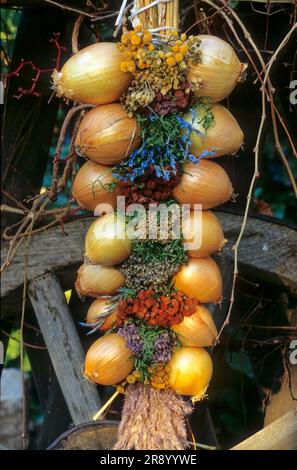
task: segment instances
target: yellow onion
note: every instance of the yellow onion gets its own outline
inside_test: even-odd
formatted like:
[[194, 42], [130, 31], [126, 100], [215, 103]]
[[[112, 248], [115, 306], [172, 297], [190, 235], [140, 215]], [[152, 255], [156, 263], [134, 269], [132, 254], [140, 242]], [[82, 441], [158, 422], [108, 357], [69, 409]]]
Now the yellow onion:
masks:
[[[94, 300], [90, 306], [88, 310], [86, 319], [86, 323], [91, 324], [97, 322], [100, 318], [101, 315], [105, 314], [107, 309], [111, 307], [109, 303], [110, 299], [109, 297], [101, 297]], [[116, 323], [117, 319], [117, 308], [114, 309], [110, 315], [106, 317], [106, 318], [102, 324], [99, 329], [102, 331], [106, 331], [114, 327]]]
[[216, 153], [212, 157], [217, 157], [230, 154], [232, 155], [236, 153], [242, 145], [244, 136], [242, 131], [237, 122], [229, 110], [220, 104], [216, 104], [212, 107], [212, 111], [214, 118], [213, 122], [207, 130], [204, 129], [202, 125], [203, 114], [205, 111], [202, 105], [195, 108], [194, 115], [190, 112], [185, 116], [185, 120], [191, 124], [194, 129], [199, 132], [192, 131], [190, 135], [192, 144], [190, 150], [195, 156], [199, 156], [203, 151], [213, 151]]
[[121, 71], [120, 66], [122, 59], [121, 53], [118, 49], [115, 43], [107, 42], [104, 42], [91, 45], [81, 50], [68, 59], [60, 71], [55, 70], [52, 77], [54, 86], [58, 95], [63, 97], [80, 103], [93, 104], [105, 104], [117, 101], [125, 90], [129, 85], [132, 79], [132, 75]]
[[108, 165], [112, 165], [118, 163], [127, 157], [129, 153], [136, 149], [140, 144], [140, 130], [135, 118], [129, 117], [121, 104], [115, 103], [97, 107], [86, 113], [80, 124], [75, 142], [78, 153], [83, 155], [96, 162]]
[[[230, 94], [241, 77], [246, 68], [246, 64], [241, 63], [231, 45], [216, 36], [208, 35], [200, 35], [196, 37], [201, 41], [199, 49], [201, 52], [200, 62], [196, 64], [190, 63], [189, 65], [188, 78], [194, 86], [194, 92], [197, 97], [208, 96], [215, 102], [221, 101]], [[201, 78], [202, 83], [199, 83]]]
[[186, 347], [182, 347], [174, 353], [169, 363], [169, 386], [179, 394], [192, 396], [192, 401], [202, 400], [205, 395], [211, 378], [213, 370], [212, 359], [205, 349], [201, 348]]
[[134, 359], [131, 351], [127, 348], [125, 339], [116, 333], [111, 333], [96, 340], [88, 350], [86, 355], [84, 372], [86, 377], [91, 381], [97, 384], [104, 385], [114, 385], [124, 380], [132, 371], [134, 367]]
[[189, 297], [193, 297], [199, 300], [199, 302], [206, 303], [216, 303], [222, 298], [222, 279], [220, 271], [215, 261], [209, 257], [203, 258], [191, 258], [187, 264], [182, 266], [174, 278], [174, 287]]
[[113, 295], [118, 289], [124, 285], [124, 277], [121, 272], [113, 267], [105, 267], [103, 266], [84, 263], [78, 271], [75, 287], [79, 294], [85, 296], [97, 297], [101, 295]]
[[212, 316], [207, 308], [202, 305], [198, 305], [196, 309], [195, 313], [190, 316], [185, 316], [182, 322], [176, 325], [174, 325], [170, 328], [177, 334], [179, 339], [184, 346], [195, 347], [210, 347], [214, 342], [217, 336], [217, 331], [216, 326], [213, 320]]
[[85, 255], [91, 262], [99, 264], [103, 266], [109, 266], [121, 263], [123, 261], [131, 255], [131, 242], [126, 233], [125, 219], [122, 217], [114, 213], [110, 213], [98, 218], [91, 224], [86, 235], [85, 242]]
[[204, 159], [197, 163], [187, 162], [184, 168], [184, 172], [179, 183], [174, 189], [173, 193], [174, 197], [179, 203], [186, 204], [191, 204], [191, 208], [196, 204], [202, 204], [202, 209], [209, 209], [215, 207], [224, 203], [230, 199], [233, 192], [233, 188], [230, 180], [224, 169], [219, 165], [211, 161]]
[[100, 204], [109, 204], [115, 209], [119, 192], [117, 188], [111, 191], [112, 187], [115, 183], [111, 168], [88, 160], [80, 169], [75, 177], [72, 189], [72, 193], [79, 206], [92, 211]]
[[[183, 226], [182, 230], [184, 242], [192, 245], [186, 246], [188, 255], [191, 257], [203, 257], [211, 255], [213, 253], [221, 250], [226, 242], [222, 228], [222, 227], [218, 219], [212, 211], [191, 211], [189, 216], [183, 221]], [[195, 240], [197, 240], [197, 246], [194, 246]], [[200, 240], [200, 246], [198, 245]]]

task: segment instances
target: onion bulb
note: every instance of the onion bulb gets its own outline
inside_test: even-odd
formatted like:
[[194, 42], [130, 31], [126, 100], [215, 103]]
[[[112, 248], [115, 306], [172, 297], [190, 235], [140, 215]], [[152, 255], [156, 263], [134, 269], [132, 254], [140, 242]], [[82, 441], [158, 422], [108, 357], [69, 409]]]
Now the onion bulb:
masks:
[[54, 87], [58, 95], [76, 102], [96, 105], [111, 103], [117, 101], [125, 90], [129, 85], [132, 79], [132, 75], [121, 71], [120, 66], [122, 60], [122, 56], [115, 43], [107, 42], [101, 42], [89, 46], [81, 50], [68, 59], [60, 71], [55, 70], [52, 76]]
[[174, 353], [169, 363], [169, 386], [178, 393], [184, 395], [192, 396], [192, 402], [203, 399], [211, 379], [213, 370], [212, 359], [205, 349], [201, 348], [186, 347], [182, 347]]
[[215, 261], [209, 257], [203, 258], [191, 258], [187, 264], [182, 266], [175, 276], [174, 281], [174, 285], [176, 289], [181, 291], [184, 295], [198, 299], [199, 302], [206, 303], [217, 303], [222, 297], [222, 279], [220, 271]]
[[[90, 306], [87, 313], [86, 322], [88, 324], [96, 323], [100, 318], [100, 316], [104, 315], [110, 306], [109, 302], [111, 298], [107, 297], [101, 297], [94, 300]], [[106, 317], [106, 318], [100, 327], [100, 331], [106, 331], [114, 327], [116, 323], [117, 319], [117, 308], [114, 309], [110, 315]]]
[[190, 63], [189, 65], [188, 78], [194, 87], [194, 92], [197, 97], [208, 96], [215, 102], [221, 101], [230, 94], [241, 77], [246, 68], [246, 64], [241, 63], [231, 45], [216, 36], [208, 35], [200, 35], [196, 37], [201, 41], [199, 48], [201, 52], [200, 62], [196, 64]]
[[114, 385], [124, 380], [132, 371], [134, 367], [134, 361], [132, 353], [127, 347], [125, 339], [116, 333], [111, 333], [100, 338], [94, 342], [88, 350], [86, 355], [84, 372], [86, 377], [92, 382], [102, 385]]
[[78, 294], [85, 296], [97, 297], [101, 295], [113, 295], [118, 289], [124, 285], [125, 280], [123, 274], [118, 270], [112, 267], [106, 267], [84, 263], [79, 269], [75, 285]]
[[108, 204], [115, 208], [117, 203], [117, 196], [120, 194], [117, 188], [112, 188], [117, 184], [112, 174], [112, 170], [110, 167], [95, 163], [91, 161], [87, 161], [80, 169], [75, 177], [72, 189], [72, 193], [79, 206], [94, 212], [96, 208], [99, 204]]
[[86, 235], [85, 242], [85, 256], [93, 263], [97, 263], [103, 266], [109, 266], [121, 263], [123, 261], [131, 255], [131, 242], [126, 233], [126, 227], [124, 218], [114, 213], [110, 213], [98, 218], [91, 224]]
[[221, 250], [226, 242], [222, 228], [222, 227], [218, 219], [212, 211], [191, 211], [188, 217], [183, 222], [183, 229], [182, 227], [183, 238], [187, 252], [190, 257], [203, 257], [211, 255], [213, 253]]
[[80, 124], [75, 142], [78, 153], [83, 155], [96, 162], [108, 165], [116, 164], [125, 158], [140, 145], [140, 131], [136, 119], [129, 117], [121, 104], [115, 103], [97, 107], [86, 113]]
[[194, 109], [194, 114], [189, 113], [185, 116], [185, 120], [190, 123], [193, 128], [198, 132], [192, 131], [190, 137], [192, 144], [190, 150], [195, 156], [200, 156], [205, 151], [213, 151], [216, 153], [212, 157], [217, 157], [230, 154], [233, 155], [239, 150], [243, 142], [244, 135], [236, 120], [228, 109], [220, 104], [215, 104], [211, 110], [214, 118], [207, 131], [203, 128], [202, 123], [204, 110], [203, 106], [197, 106]]
[[184, 346], [195, 347], [208, 347], [212, 346], [217, 336], [217, 331], [216, 326], [213, 320], [212, 316], [207, 308], [202, 305], [198, 305], [195, 313], [190, 316], [185, 316], [182, 322], [176, 325], [174, 325], [170, 328], [177, 334], [179, 339]]
[[224, 203], [230, 199], [233, 192], [233, 188], [230, 180], [224, 169], [219, 165], [211, 161], [204, 159], [197, 163], [187, 162], [184, 167], [184, 172], [179, 183], [174, 189], [173, 194], [175, 199], [180, 203], [185, 204], [190, 204], [192, 208], [196, 204], [202, 204], [202, 209], [209, 209], [215, 207]]

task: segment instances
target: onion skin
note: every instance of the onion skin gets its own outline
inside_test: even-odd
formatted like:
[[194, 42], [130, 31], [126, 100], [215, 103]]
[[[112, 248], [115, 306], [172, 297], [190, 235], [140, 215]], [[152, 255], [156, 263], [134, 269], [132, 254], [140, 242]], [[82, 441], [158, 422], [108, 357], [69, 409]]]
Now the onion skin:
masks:
[[85, 375], [91, 382], [102, 385], [114, 385], [124, 380], [132, 371], [134, 367], [134, 361], [132, 353], [127, 347], [126, 344], [125, 339], [116, 333], [111, 333], [96, 340], [91, 346], [87, 352], [85, 362], [85, 367], [84, 371]]
[[181, 268], [175, 276], [174, 283], [175, 288], [189, 297], [193, 297], [202, 303], [218, 303], [222, 297], [222, 279], [220, 271], [215, 261], [210, 257], [206, 257], [204, 258], [191, 258], [187, 264], [181, 267]]
[[131, 74], [120, 71], [120, 64], [122, 60], [121, 52], [117, 48], [116, 44], [109, 42], [101, 42], [89, 46], [81, 50], [68, 59], [59, 72], [55, 70], [52, 77], [54, 86], [58, 95], [67, 99], [81, 103], [98, 105], [111, 103], [117, 101], [133, 79]]
[[[100, 315], [105, 313], [106, 309], [111, 306], [109, 305], [110, 297], [101, 297], [94, 300], [90, 306], [88, 310], [86, 319], [86, 323], [91, 324], [96, 322], [100, 319]], [[111, 314], [110, 314], [99, 328], [100, 331], [104, 332], [114, 327], [117, 321], [117, 307]]]
[[217, 336], [217, 331], [216, 326], [210, 313], [207, 308], [202, 305], [198, 305], [195, 313], [190, 316], [186, 316], [181, 323], [172, 326], [171, 329], [177, 334], [179, 339], [184, 346], [193, 347], [208, 347], [212, 346]]
[[108, 185], [115, 183], [111, 168], [107, 166], [88, 161], [81, 167], [76, 176], [73, 184], [72, 191], [73, 196], [80, 207], [87, 209], [93, 212], [99, 204], [108, 204], [115, 208], [117, 204], [117, 197], [120, 193], [116, 187], [111, 193], [104, 188]]
[[169, 363], [169, 386], [177, 393], [184, 395], [192, 396], [192, 401], [200, 400], [204, 397], [212, 376], [213, 369], [212, 360], [207, 351], [202, 348], [183, 347], [174, 353]]
[[222, 227], [218, 219], [212, 211], [201, 211], [201, 217], [195, 217], [195, 211], [191, 211], [190, 216], [186, 219], [182, 230], [184, 242], [193, 244], [196, 237], [199, 238], [198, 233], [201, 238], [201, 243], [200, 247], [195, 247], [187, 249], [187, 254], [191, 257], [205, 257], [221, 250], [226, 242], [222, 228]]
[[218, 206], [228, 201], [231, 197], [233, 193], [233, 188], [230, 180], [224, 169], [219, 165], [212, 161], [204, 159], [197, 163], [187, 162], [184, 168], [184, 172], [178, 185], [174, 188], [173, 195], [176, 200], [182, 204], [190, 204], [193, 209], [195, 204], [202, 204], [202, 209], [205, 210]]
[[107, 165], [112, 165], [120, 162], [141, 144], [140, 134], [140, 130], [136, 119], [129, 117], [121, 104], [115, 103], [97, 107], [86, 113], [80, 124], [75, 142], [78, 152], [95, 162]]
[[85, 240], [85, 255], [92, 263], [96, 263], [105, 266], [112, 266], [120, 263], [129, 257], [131, 253], [131, 243], [126, 234], [125, 220], [113, 213], [111, 213], [98, 218], [92, 223], [88, 230]]
[[84, 263], [79, 269], [75, 285], [78, 294], [85, 296], [96, 297], [103, 295], [113, 295], [119, 288], [123, 286], [125, 281], [124, 277], [120, 271], [112, 267], [106, 267]]
[[191, 124], [193, 128], [199, 131], [199, 133], [191, 132], [190, 136], [192, 143], [190, 150], [195, 156], [200, 156], [205, 151], [214, 151], [216, 155], [205, 158], [213, 158], [228, 155], [233, 155], [237, 153], [243, 143], [244, 136], [242, 131], [236, 120], [229, 110], [220, 104], [215, 104], [211, 110], [213, 114], [214, 118], [213, 124], [206, 131], [199, 122], [203, 116], [203, 109], [198, 107], [197, 106], [194, 120], [191, 113], [185, 116], [185, 120]]
[[189, 63], [188, 79], [192, 82], [200, 78], [202, 79], [202, 86], [193, 90], [197, 97], [202, 97], [206, 96], [211, 98], [215, 102], [220, 101], [229, 96], [239, 80], [247, 65], [241, 63], [233, 49], [227, 42], [215, 36], [209, 35], [200, 35], [196, 37], [201, 41], [200, 48], [201, 54], [201, 62], [195, 65]]

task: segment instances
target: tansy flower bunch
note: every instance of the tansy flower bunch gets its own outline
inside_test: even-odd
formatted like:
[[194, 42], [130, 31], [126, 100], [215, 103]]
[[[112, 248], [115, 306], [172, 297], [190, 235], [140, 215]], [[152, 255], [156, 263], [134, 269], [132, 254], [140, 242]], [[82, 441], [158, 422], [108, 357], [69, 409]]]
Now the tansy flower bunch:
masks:
[[[129, 115], [133, 115], [139, 108], [143, 108], [147, 106], [155, 100], [157, 96], [162, 96], [169, 100], [177, 101], [177, 97], [174, 93], [178, 90], [182, 90], [183, 95], [190, 92], [190, 83], [185, 88], [184, 84], [188, 83], [186, 79], [187, 61], [190, 60], [199, 61], [199, 41], [192, 37], [188, 38], [184, 33], [180, 37], [177, 31], [173, 31], [169, 38], [159, 39], [153, 39], [152, 35], [149, 31], [145, 30], [139, 25], [132, 31], [126, 32], [122, 35], [121, 40], [118, 46], [122, 54], [122, 61], [120, 67], [123, 72], [129, 72], [134, 75], [134, 79], [131, 85], [122, 98], [123, 103]], [[168, 107], [176, 110], [175, 106]]]
[[145, 30], [142, 30], [142, 26], [137, 26], [134, 30], [124, 33], [121, 38], [121, 41], [118, 45], [118, 47], [122, 53], [123, 60], [120, 66], [121, 71], [135, 73], [137, 68], [141, 70], [149, 67], [149, 63], [146, 63], [145, 58], [150, 55], [148, 54], [154, 51], [155, 47], [152, 42], [152, 37], [151, 33]]
[[150, 376], [142, 381], [142, 374], [139, 370], [135, 370], [127, 376], [126, 380], [117, 385], [116, 386], [117, 391], [121, 393], [125, 394], [127, 386], [139, 381], [156, 389], [159, 390], [165, 389], [169, 387], [169, 374], [170, 368], [169, 364], [159, 363], [149, 367], [147, 370]]

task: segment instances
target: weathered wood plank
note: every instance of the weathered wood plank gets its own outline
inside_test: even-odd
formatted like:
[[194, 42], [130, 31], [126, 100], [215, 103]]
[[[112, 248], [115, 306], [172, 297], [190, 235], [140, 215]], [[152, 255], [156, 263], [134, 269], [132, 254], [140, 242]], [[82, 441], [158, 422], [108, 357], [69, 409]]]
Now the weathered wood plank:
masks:
[[[65, 231], [66, 235], [63, 234], [60, 227], [55, 228], [35, 235], [30, 239], [27, 275], [29, 280], [42, 275], [53, 270], [62, 271], [66, 269], [82, 262], [83, 256], [84, 237], [92, 219], [88, 218], [74, 222], [70, 222], [65, 227]], [[23, 281], [24, 257], [24, 249], [22, 246], [14, 259], [12, 264], [9, 268], [5, 270], [2, 276], [1, 291], [1, 297], [9, 294], [22, 285]], [[3, 243], [1, 254], [1, 259], [4, 260], [9, 245]]]
[[[244, 235], [239, 247], [238, 254], [240, 266], [252, 272], [261, 278], [285, 286], [292, 294], [297, 295], [297, 227], [282, 224], [281, 221], [272, 218], [256, 216], [249, 216]], [[243, 217], [241, 215], [215, 211], [222, 224], [228, 242], [222, 254], [226, 259], [233, 259], [233, 245], [238, 236]]]
[[54, 274], [47, 274], [33, 280], [29, 285], [29, 296], [41, 329], [56, 374], [71, 416], [75, 425], [90, 421], [95, 413], [100, 407], [100, 399], [95, 386], [88, 382], [82, 375], [81, 367], [84, 361], [84, 352], [80, 342], [68, 307], [66, 303], [63, 291], [59, 284], [58, 280]]
[[[293, 228], [271, 221], [250, 217], [247, 224], [246, 230], [239, 249], [239, 261], [242, 267], [257, 274], [262, 278], [286, 286], [293, 294], [297, 292], [297, 231]], [[63, 287], [71, 289], [74, 278], [74, 267], [83, 262], [84, 238], [88, 227], [93, 219], [87, 218], [66, 224], [65, 229], [67, 235], [63, 235], [59, 227], [34, 235], [31, 240], [29, 250], [28, 275], [29, 280], [53, 270], [57, 272], [58, 277], [65, 281], [65, 272], [70, 269], [73, 273], [68, 282], [63, 282]], [[21, 247], [15, 257], [11, 266], [5, 270], [2, 276], [1, 297], [14, 296], [17, 289], [21, 287], [23, 282], [24, 259], [24, 248]], [[216, 212], [223, 226], [228, 243], [223, 252], [220, 256], [229, 260], [233, 259], [232, 247], [239, 231], [242, 220], [242, 215], [220, 212]], [[1, 252], [1, 258], [4, 259], [9, 245], [4, 243]], [[8, 297], [4, 302], [4, 307], [8, 300]]]
[[256, 433], [244, 441], [236, 445], [232, 450], [297, 450], [297, 407], [295, 409], [289, 412], [260, 431]]

